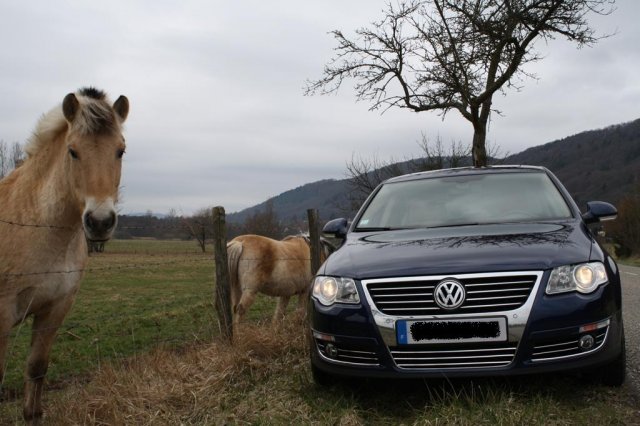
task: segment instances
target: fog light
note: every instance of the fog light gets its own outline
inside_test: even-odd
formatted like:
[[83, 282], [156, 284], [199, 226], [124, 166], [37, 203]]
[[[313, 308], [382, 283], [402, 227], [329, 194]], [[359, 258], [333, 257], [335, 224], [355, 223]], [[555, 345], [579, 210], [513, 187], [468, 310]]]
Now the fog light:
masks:
[[579, 345], [582, 350], [588, 350], [592, 348], [593, 348], [595, 341], [594, 337], [592, 335], [588, 334], [582, 336], [579, 341]]
[[338, 350], [336, 346], [335, 345], [331, 343], [327, 343], [325, 347], [325, 353], [328, 357], [332, 358], [336, 358], [338, 354]]

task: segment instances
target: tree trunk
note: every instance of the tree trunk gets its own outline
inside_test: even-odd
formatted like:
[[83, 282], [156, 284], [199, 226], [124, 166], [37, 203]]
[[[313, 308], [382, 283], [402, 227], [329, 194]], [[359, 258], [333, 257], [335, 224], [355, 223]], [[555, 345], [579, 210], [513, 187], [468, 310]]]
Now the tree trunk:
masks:
[[473, 141], [472, 146], [472, 151], [473, 167], [483, 167], [487, 166], [486, 141], [486, 127], [487, 123], [478, 122], [480, 123], [473, 123], [474, 131]]

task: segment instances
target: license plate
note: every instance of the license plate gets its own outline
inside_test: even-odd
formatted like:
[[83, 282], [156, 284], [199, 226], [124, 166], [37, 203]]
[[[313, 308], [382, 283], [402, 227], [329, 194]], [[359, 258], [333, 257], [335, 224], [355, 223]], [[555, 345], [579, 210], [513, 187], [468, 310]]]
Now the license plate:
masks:
[[499, 318], [464, 319], [446, 320], [442, 319], [409, 321], [405, 320], [397, 321], [396, 324], [397, 340], [399, 344], [424, 344], [447, 343], [461, 343], [503, 341], [507, 341], [507, 331], [506, 318], [501, 317]]

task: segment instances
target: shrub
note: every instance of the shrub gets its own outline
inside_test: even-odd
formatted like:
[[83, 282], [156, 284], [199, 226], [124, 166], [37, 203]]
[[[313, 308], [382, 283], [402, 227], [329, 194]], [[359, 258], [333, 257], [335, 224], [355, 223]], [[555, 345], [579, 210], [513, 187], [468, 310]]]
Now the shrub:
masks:
[[616, 254], [620, 257], [626, 257], [640, 254], [640, 186], [638, 186], [635, 191], [629, 194], [622, 199], [618, 205], [618, 218], [614, 221], [607, 224], [607, 230], [616, 245]]

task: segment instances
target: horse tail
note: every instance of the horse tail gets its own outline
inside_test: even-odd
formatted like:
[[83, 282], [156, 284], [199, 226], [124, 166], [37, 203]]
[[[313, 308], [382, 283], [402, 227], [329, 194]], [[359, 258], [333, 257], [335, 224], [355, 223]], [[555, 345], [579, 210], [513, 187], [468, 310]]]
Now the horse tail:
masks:
[[242, 242], [233, 240], [227, 244], [228, 269], [229, 271], [231, 292], [232, 308], [235, 311], [236, 306], [240, 300], [242, 292], [239, 281], [239, 263], [243, 248]]

